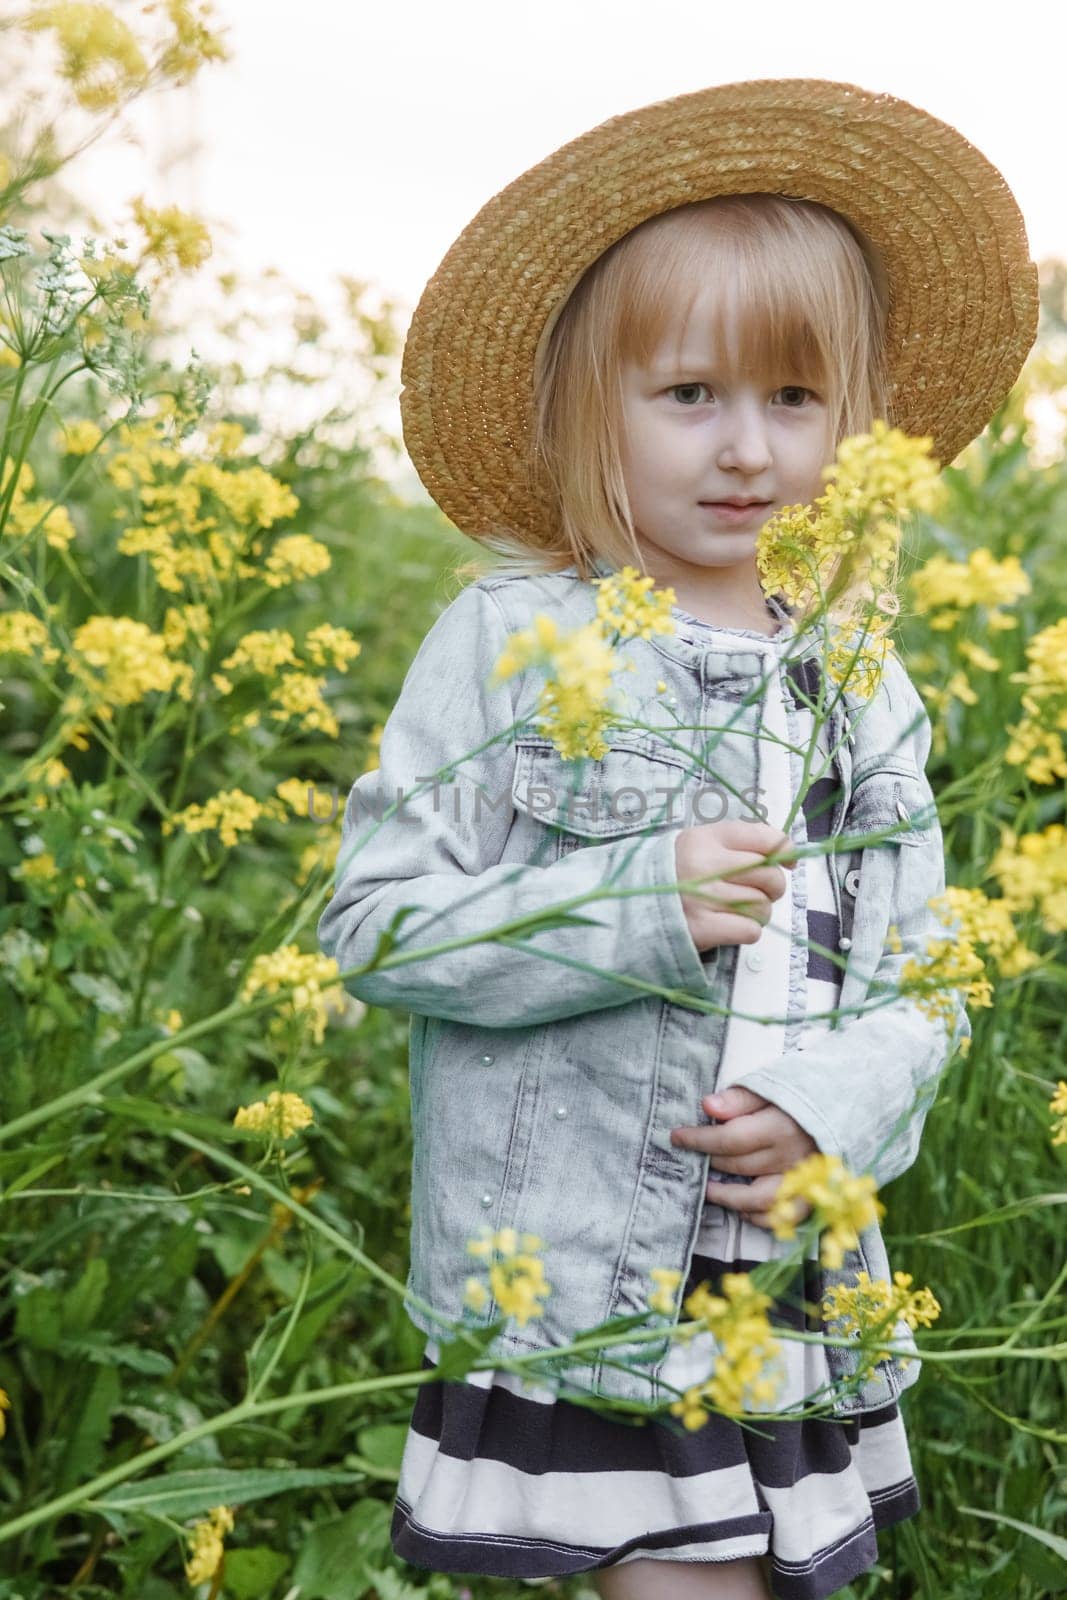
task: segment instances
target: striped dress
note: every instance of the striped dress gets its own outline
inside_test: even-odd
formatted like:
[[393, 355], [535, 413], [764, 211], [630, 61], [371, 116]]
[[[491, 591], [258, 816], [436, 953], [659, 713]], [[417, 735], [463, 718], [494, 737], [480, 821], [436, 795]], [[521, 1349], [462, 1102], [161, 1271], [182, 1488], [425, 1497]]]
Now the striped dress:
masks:
[[[562, 1577], [640, 1558], [714, 1563], [768, 1553], [775, 1600], [819, 1600], [840, 1590], [878, 1560], [876, 1532], [921, 1509], [902, 1416], [895, 1402], [840, 1418], [740, 1422], [713, 1412], [692, 1432], [667, 1411], [639, 1426], [560, 1398], [547, 1386], [508, 1372], [483, 1371], [418, 1389], [405, 1445], [391, 1526], [393, 1551], [414, 1566], [437, 1571], [528, 1579]], [[731, 1004], [736, 1011], [783, 1019], [778, 1028], [731, 1015], [717, 1074], [699, 1092], [725, 1088], [753, 1066], [781, 1053], [794, 925], [823, 947], [837, 949], [839, 930], [827, 854], [786, 869], [787, 888], [755, 945], [739, 947]], [[717, 1293], [724, 1272], [746, 1272], [790, 1247], [731, 1208], [705, 1199], [683, 1298], [703, 1282]], [[764, 728], [788, 736], [775, 653], [781, 636], [707, 624], [676, 607], [673, 612], [692, 638], [729, 648], [740, 636], [767, 653]], [[786, 1410], [830, 1382], [824, 1350], [819, 1343], [779, 1341], [785, 1377], [769, 1409]], [[768, 1315], [773, 1326], [808, 1329], [802, 1300], [820, 1304], [822, 1287], [816, 1238]], [[761, 741], [761, 798], [771, 822], [782, 826], [795, 787], [797, 758], [772, 739]], [[680, 1389], [707, 1380], [716, 1348], [706, 1332], [671, 1347], [661, 1375]], [[829, 1026], [817, 1016], [837, 1004], [840, 969], [815, 949], [806, 954], [807, 1029]], [[826, 778], [811, 788], [791, 830], [797, 844], [827, 833]], [[811, 713], [799, 705], [800, 742], [811, 741]], [[439, 1345], [430, 1337], [421, 1360], [424, 1370], [435, 1366]], [[753, 1179], [708, 1171], [715, 1179], [744, 1184]]]

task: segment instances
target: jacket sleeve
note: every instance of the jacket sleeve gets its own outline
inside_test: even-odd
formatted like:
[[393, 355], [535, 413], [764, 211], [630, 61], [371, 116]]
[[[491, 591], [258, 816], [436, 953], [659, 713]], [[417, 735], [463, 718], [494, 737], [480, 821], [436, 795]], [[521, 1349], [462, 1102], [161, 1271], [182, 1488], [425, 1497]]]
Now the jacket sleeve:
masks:
[[[509, 683], [490, 688], [487, 675], [506, 644], [508, 628], [499, 604], [486, 589], [474, 583], [458, 595], [431, 625], [407, 673], [380, 740], [379, 767], [356, 778], [346, 802], [333, 893], [318, 922], [318, 943], [345, 971], [369, 964], [397, 913], [413, 908], [397, 927], [392, 955], [417, 955], [391, 967], [378, 966], [344, 980], [347, 991], [371, 1004], [491, 1027], [522, 1027], [628, 1003], [643, 996], [642, 986], [620, 982], [616, 974], [707, 1000], [712, 994], [713, 970], [692, 941], [677, 887], [673, 830], [630, 836], [578, 850], [547, 865], [500, 861], [513, 811], [515, 717]], [[544, 915], [573, 896], [614, 889], [627, 893], [574, 907], [581, 923], [548, 925], [504, 943], [497, 937], [418, 958], [419, 949], [475, 937], [534, 914]], [[436, 786], [423, 782], [446, 769]]]
[[[837, 1028], [802, 1030], [797, 1045], [771, 1062], [733, 1080], [780, 1106], [810, 1134], [823, 1154], [838, 1155], [854, 1174], [871, 1174], [880, 1188], [907, 1169], [917, 1157], [926, 1116], [936, 1095], [941, 1072], [972, 1030], [960, 987], [939, 991], [947, 1016], [933, 1019], [920, 1009], [916, 996], [902, 992], [902, 972], [909, 959], [927, 960], [927, 940], [951, 938], [952, 932], [927, 903], [945, 890], [945, 868], [942, 833], [933, 802], [930, 836], [920, 847], [883, 845], [866, 850], [861, 874], [869, 877], [866, 915], [879, 922], [879, 904], [890, 898], [889, 923], [898, 926], [900, 951], [884, 947], [870, 982], [866, 1010], [845, 1012]], [[932, 738], [928, 714], [901, 665], [896, 675], [913, 729], [900, 746], [913, 754], [918, 772], [924, 772]], [[854, 943], [861, 912], [857, 901]]]

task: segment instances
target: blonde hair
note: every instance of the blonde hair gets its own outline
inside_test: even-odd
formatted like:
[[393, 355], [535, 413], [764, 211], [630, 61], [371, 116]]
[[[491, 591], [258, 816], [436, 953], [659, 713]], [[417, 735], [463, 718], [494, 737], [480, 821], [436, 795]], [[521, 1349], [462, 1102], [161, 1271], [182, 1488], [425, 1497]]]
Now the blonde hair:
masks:
[[480, 540], [497, 559], [476, 558], [456, 570], [464, 580], [491, 572], [544, 573], [574, 565], [581, 579], [591, 577], [594, 554], [644, 570], [623, 478], [620, 448], [624, 428], [620, 372], [625, 361], [647, 362], [672, 326], [683, 326], [698, 296], [712, 288], [715, 341], [737, 368], [737, 351], [745, 352], [744, 368], [758, 374], [785, 371], [826, 395], [835, 445], [889, 411], [883, 344], [888, 295], [884, 272], [874, 247], [846, 217], [816, 202], [767, 193], [722, 196], [672, 209], [640, 224], [602, 254], [581, 276], [541, 343], [536, 364], [527, 471], [556, 507], [556, 535], [550, 544], [534, 547], [522, 535], [505, 530]]

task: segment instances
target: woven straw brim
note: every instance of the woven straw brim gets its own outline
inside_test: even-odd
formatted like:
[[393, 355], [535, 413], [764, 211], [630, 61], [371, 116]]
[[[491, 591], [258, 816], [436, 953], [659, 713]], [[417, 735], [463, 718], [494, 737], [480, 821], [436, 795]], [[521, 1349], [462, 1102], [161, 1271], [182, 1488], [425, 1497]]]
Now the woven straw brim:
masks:
[[642, 221], [678, 206], [730, 193], [771, 192], [822, 202], [852, 220], [881, 252], [889, 287], [886, 357], [891, 389], [891, 421], [911, 435], [932, 435], [934, 455], [946, 466], [979, 434], [1013, 386], [1036, 334], [1038, 282], [1020, 211], [1002, 175], [956, 129], [896, 97], [826, 80], [771, 79], [709, 87], [616, 116], [566, 144], [490, 199], [454, 242], [424, 290], [409, 328], [402, 364], [401, 413], [405, 442], [413, 464], [432, 498], [458, 527], [476, 539], [504, 525], [537, 547], [553, 543], [553, 505], [526, 472], [537, 347], [582, 274], [602, 253]]

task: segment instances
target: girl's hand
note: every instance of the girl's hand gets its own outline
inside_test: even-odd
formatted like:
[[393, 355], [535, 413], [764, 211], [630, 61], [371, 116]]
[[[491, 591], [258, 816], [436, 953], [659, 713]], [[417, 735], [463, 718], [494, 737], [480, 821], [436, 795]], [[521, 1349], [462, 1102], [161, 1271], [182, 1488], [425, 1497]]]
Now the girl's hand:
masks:
[[697, 892], [679, 891], [684, 916], [696, 949], [703, 952], [722, 945], [755, 943], [762, 935], [764, 926], [772, 919], [773, 903], [785, 893], [788, 883], [783, 868], [794, 869], [796, 858], [765, 865], [764, 856], [794, 850], [791, 838], [778, 827], [753, 819], [737, 818], [677, 829], [675, 836], [675, 864], [678, 882], [707, 880], [707, 887]]
[[[673, 1146], [709, 1154], [717, 1171], [756, 1177], [756, 1181], [747, 1185], [724, 1184], [710, 1179], [706, 1185], [708, 1199], [742, 1214], [746, 1220], [770, 1231], [769, 1212], [785, 1171], [819, 1149], [817, 1143], [786, 1111], [752, 1091], [736, 1084], [715, 1097], [720, 1104], [710, 1106], [711, 1095], [704, 1098], [704, 1107], [719, 1120], [719, 1125], [705, 1124], [675, 1128], [670, 1134]], [[795, 1221], [799, 1224], [812, 1214], [811, 1204], [797, 1200], [793, 1201]]]

